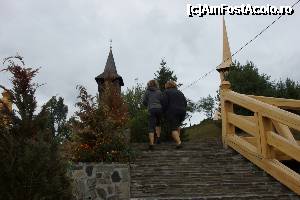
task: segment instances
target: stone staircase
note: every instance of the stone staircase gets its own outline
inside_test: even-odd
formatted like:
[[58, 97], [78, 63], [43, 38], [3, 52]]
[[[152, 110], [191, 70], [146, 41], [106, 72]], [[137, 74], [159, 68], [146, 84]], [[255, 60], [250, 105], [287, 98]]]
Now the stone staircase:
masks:
[[183, 149], [176, 150], [174, 144], [164, 144], [156, 145], [155, 151], [148, 151], [147, 144], [132, 144], [137, 151], [137, 158], [135, 162], [131, 164], [131, 199], [138, 199], [207, 199], [211, 200], [224, 199], [228, 200], [233, 199], [239, 199], [243, 200], [247, 199], [263, 199], [269, 200], [274, 199], [278, 200], [293, 199], [300, 199], [300, 197], [250, 162], [234, 151], [230, 149], [223, 149], [221, 141], [217, 139], [210, 139], [201, 141], [197, 143], [185, 143]]

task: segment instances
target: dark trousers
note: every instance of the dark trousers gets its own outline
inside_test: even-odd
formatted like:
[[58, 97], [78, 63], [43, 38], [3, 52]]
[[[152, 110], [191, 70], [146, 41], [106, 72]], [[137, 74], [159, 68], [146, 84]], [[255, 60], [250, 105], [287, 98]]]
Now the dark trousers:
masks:
[[148, 129], [149, 127], [149, 132], [155, 132], [155, 128], [156, 126], [160, 126], [160, 123], [162, 114], [162, 110], [157, 108], [154, 108], [149, 110], [149, 124]]
[[177, 130], [181, 125], [184, 120], [185, 120], [186, 112], [185, 110], [169, 110], [166, 112], [166, 116], [167, 118], [168, 124], [172, 131]]

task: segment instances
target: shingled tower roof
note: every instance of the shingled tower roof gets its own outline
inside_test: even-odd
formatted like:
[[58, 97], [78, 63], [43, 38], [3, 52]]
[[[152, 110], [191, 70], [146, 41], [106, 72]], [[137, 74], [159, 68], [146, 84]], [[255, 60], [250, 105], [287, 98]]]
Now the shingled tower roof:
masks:
[[110, 46], [110, 51], [108, 56], [104, 70], [104, 72], [97, 76], [95, 79], [97, 82], [98, 83], [102, 83], [107, 80], [113, 81], [117, 79], [118, 79], [121, 86], [123, 86], [124, 85], [122, 77], [118, 74], [116, 68], [112, 51], [112, 49]]

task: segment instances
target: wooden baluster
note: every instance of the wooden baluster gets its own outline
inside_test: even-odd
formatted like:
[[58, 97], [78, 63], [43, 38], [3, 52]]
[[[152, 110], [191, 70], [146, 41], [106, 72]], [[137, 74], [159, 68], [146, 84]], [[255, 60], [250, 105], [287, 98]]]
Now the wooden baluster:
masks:
[[268, 118], [264, 117], [259, 113], [258, 112], [258, 117], [259, 133], [258, 147], [261, 154], [264, 159], [270, 159], [275, 158], [274, 151], [273, 151], [271, 146], [267, 144], [267, 132], [273, 130], [272, 120]]
[[256, 136], [257, 146], [256, 144], [257, 149], [257, 153], [261, 156], [262, 156], [262, 148], [261, 141], [260, 130], [259, 115], [256, 111], [254, 114], [254, 119], [256, 123], [257, 130], [256, 134], [255, 138]]

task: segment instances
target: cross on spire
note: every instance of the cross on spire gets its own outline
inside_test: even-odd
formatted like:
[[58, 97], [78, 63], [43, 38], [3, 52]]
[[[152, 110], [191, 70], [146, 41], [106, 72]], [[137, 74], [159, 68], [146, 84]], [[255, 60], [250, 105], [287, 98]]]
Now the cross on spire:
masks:
[[112, 49], [112, 39], [110, 39], [110, 49]]

